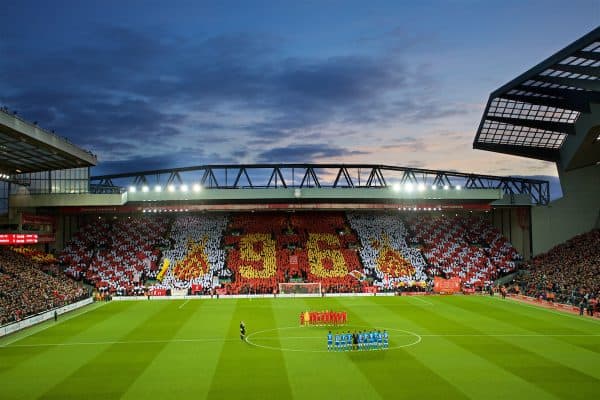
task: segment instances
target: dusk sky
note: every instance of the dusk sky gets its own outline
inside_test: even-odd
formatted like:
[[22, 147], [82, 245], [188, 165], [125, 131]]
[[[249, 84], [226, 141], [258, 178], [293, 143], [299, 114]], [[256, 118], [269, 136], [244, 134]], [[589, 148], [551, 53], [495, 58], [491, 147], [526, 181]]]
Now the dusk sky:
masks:
[[99, 164], [93, 174], [220, 163], [289, 162], [358, 162], [509, 175], [556, 175], [555, 164], [473, 150], [472, 142], [490, 92], [600, 25], [600, 0], [545, 1], [486, 1], [464, 0], [432, 1], [216, 1], [45, 1], [5, 0], [0, 11], [0, 104], [98, 154]]

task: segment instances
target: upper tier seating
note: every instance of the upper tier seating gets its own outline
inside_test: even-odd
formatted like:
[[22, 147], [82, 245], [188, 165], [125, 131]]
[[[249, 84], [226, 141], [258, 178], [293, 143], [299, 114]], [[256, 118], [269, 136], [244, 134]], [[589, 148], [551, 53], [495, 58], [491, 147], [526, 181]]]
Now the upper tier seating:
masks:
[[416, 281], [426, 281], [425, 271], [426, 263], [419, 249], [409, 247], [406, 240], [408, 233], [398, 213], [349, 212], [347, 216], [351, 226], [357, 233], [360, 239], [362, 247], [360, 253], [365, 269], [364, 273], [375, 277], [374, 285], [386, 289], [391, 289], [403, 284], [410, 284]]
[[520, 256], [505, 238], [490, 224], [483, 219], [463, 216], [448, 217], [424, 215], [414, 215], [407, 219], [409, 228], [413, 233], [409, 241], [423, 246], [423, 253], [429, 265], [427, 272], [429, 276], [442, 275], [449, 277], [460, 277], [463, 282], [474, 287], [481, 287], [490, 283], [501, 274], [513, 271], [516, 267], [515, 261], [520, 260]]
[[84, 226], [82, 230], [76, 234], [62, 252], [59, 259], [67, 267], [65, 272], [76, 279], [84, 279], [99, 288], [103, 287], [112, 292], [129, 293], [134, 290], [136, 283], [142, 282], [146, 279], [156, 277], [158, 268], [157, 263], [161, 253], [160, 247], [168, 247], [168, 242], [165, 237], [169, 227], [169, 220], [163, 216], [145, 217], [131, 217], [115, 220], [98, 219]]

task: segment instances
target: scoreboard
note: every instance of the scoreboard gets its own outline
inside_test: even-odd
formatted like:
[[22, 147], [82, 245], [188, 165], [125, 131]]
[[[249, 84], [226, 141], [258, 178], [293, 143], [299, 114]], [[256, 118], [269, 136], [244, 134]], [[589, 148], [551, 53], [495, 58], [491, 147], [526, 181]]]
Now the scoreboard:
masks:
[[34, 244], [38, 243], [38, 234], [0, 234], [0, 245], [17, 245], [30, 244]]

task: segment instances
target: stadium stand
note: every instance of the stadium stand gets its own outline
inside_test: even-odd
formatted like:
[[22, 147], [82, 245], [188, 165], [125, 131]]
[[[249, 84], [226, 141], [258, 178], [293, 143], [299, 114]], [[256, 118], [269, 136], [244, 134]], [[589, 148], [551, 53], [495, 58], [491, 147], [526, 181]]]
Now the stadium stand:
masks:
[[165, 238], [169, 227], [169, 219], [160, 217], [131, 217], [115, 220], [98, 219], [86, 225], [81, 231], [74, 235], [73, 239], [64, 249], [59, 258], [60, 262], [66, 266], [65, 272], [74, 278], [91, 284], [98, 288], [105, 288], [112, 293], [123, 294], [132, 294], [144, 280], [155, 278], [158, 272], [158, 262], [161, 252], [160, 248], [169, 248], [169, 241]]
[[595, 230], [576, 236], [564, 243], [554, 247], [548, 252], [535, 257], [528, 266], [529, 271], [521, 276], [516, 282], [522, 294], [568, 304], [578, 305], [582, 302], [592, 302], [596, 305], [600, 294], [600, 230]]
[[427, 278], [425, 272], [426, 263], [419, 249], [409, 247], [407, 243], [408, 232], [398, 213], [349, 212], [347, 216], [351, 226], [358, 234], [361, 244], [360, 254], [364, 267], [364, 274], [374, 278], [374, 285], [380, 288], [389, 290], [399, 286], [406, 286], [413, 285], [417, 282], [425, 282]]
[[29, 316], [61, 306], [87, 297], [88, 290], [54, 268], [48, 268], [44, 271], [40, 268], [45, 268], [31, 258], [7, 248], [0, 248], [0, 325], [21, 320]]
[[227, 216], [223, 214], [204, 214], [196, 216], [177, 216], [172, 225], [169, 237], [171, 248], [163, 253], [163, 262], [168, 259], [169, 268], [158, 287], [184, 289], [190, 289], [195, 286], [202, 290], [213, 288], [213, 277], [227, 277], [229, 272], [225, 270], [225, 252], [221, 245], [222, 236], [227, 224]]
[[344, 291], [361, 290], [361, 284], [351, 272], [363, 269], [355, 248], [359, 240], [347, 224], [343, 213], [327, 212], [316, 213], [304, 212], [300, 213], [245, 213], [232, 216], [228, 230], [224, 237], [224, 245], [228, 247], [227, 266], [232, 272], [232, 281], [228, 286], [228, 293], [271, 293], [276, 290], [279, 282], [297, 281], [302, 282], [320, 282], [324, 291]]
[[466, 285], [479, 288], [488, 285], [501, 275], [515, 270], [521, 257], [505, 238], [494, 228], [482, 218], [475, 218], [458, 215], [452, 217], [417, 215], [407, 218], [409, 229], [412, 233], [410, 242], [423, 247], [423, 253], [428, 264], [427, 272], [429, 276], [459, 277]]

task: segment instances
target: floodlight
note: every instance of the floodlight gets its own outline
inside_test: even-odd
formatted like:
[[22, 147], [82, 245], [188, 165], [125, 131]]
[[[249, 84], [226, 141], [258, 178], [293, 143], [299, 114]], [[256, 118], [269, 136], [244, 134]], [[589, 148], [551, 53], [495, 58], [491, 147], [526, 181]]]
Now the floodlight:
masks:
[[175, 186], [171, 184], [171, 185], [168, 186], [168, 191], [170, 192], [174, 192], [175, 190]]
[[404, 190], [409, 193], [412, 192], [413, 188], [413, 185], [410, 183], [406, 183], [404, 186]]
[[149, 191], [149, 187], [144, 185], [142, 188], [142, 192], [147, 192]]
[[448, 186], [447, 184], [443, 186], [444, 191], [445, 190], [449, 190], [449, 184]]
[[418, 185], [418, 191], [421, 192], [425, 191], [425, 185], [421, 183], [421, 184]]
[[456, 190], [461, 190], [462, 189], [461, 185], [457, 185], [456, 188]]
[[401, 188], [400, 184], [396, 183], [395, 182], [392, 186], [392, 189], [396, 192], [400, 192]]
[[192, 188], [193, 191], [196, 192], [200, 192], [202, 188], [200, 184], [194, 184]]
[[182, 184], [184, 185], [181, 185], [180, 190], [183, 192], [187, 192], [188, 190], [188, 186], [186, 184]]
[[136, 192], [136, 187], [134, 186], [130, 186], [129, 188], [129, 192], [134, 193]]
[[154, 189], [156, 193], [157, 192], [161, 192], [162, 191], [162, 187], [160, 185], [156, 185]]

